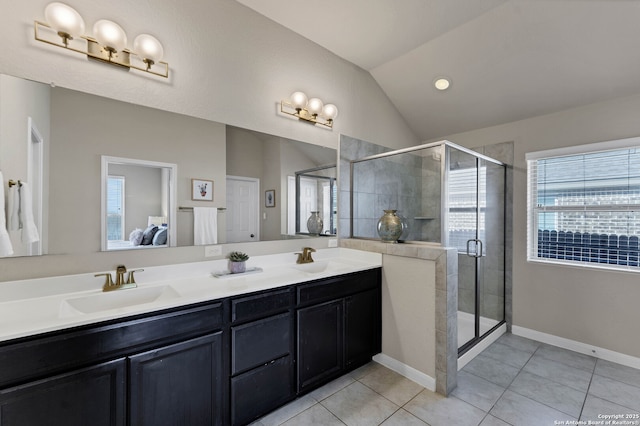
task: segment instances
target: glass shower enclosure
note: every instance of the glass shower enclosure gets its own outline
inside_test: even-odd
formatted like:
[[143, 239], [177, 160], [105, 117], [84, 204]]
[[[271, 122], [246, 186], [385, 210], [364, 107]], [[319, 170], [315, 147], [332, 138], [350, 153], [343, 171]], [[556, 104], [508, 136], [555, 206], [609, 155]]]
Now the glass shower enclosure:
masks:
[[499, 161], [447, 141], [443, 141], [366, 157], [351, 161], [351, 238], [378, 239], [377, 224], [384, 210], [396, 210], [406, 227], [399, 242], [430, 243], [456, 248], [458, 252], [458, 351], [460, 356], [505, 321], [505, 194], [506, 166]]

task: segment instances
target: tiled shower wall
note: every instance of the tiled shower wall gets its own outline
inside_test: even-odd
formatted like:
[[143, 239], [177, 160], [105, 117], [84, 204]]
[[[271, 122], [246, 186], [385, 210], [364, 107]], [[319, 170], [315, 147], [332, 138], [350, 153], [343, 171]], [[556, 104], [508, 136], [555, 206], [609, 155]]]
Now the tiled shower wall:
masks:
[[[357, 163], [354, 164], [353, 191], [353, 236], [357, 237], [378, 239], [377, 224], [384, 211], [390, 209], [397, 210], [397, 214], [403, 217], [409, 228], [402, 236], [402, 240], [440, 242], [440, 214], [441, 202], [440, 164], [441, 158], [439, 147]], [[340, 236], [349, 237], [349, 218], [344, 212], [350, 212], [349, 196], [349, 185], [345, 183], [345, 176], [350, 176], [349, 161], [387, 151], [381, 147], [343, 136], [341, 145], [340, 194]]]

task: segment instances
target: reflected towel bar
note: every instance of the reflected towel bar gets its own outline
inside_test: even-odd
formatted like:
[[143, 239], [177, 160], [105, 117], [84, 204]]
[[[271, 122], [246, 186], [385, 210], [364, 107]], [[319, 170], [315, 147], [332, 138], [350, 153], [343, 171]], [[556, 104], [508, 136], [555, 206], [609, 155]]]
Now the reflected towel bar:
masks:
[[[177, 209], [180, 211], [193, 211], [194, 207], [189, 207], [181, 206]], [[220, 211], [226, 211], [226, 208], [217, 208], [219, 212]]]
[[22, 182], [19, 180], [16, 181], [12, 179], [11, 178], [8, 182], [8, 185], [10, 188], [14, 186], [15, 185], [22, 186]]

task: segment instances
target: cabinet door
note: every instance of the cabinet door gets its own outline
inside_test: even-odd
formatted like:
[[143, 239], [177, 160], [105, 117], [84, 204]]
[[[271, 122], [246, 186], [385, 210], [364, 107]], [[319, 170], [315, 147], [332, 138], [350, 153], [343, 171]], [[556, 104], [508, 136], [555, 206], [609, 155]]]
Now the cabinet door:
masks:
[[345, 305], [345, 333], [346, 369], [357, 367], [364, 364], [370, 360], [372, 356], [380, 352], [381, 311], [379, 294], [378, 290], [369, 290], [346, 298]]
[[165, 425], [207, 425], [222, 424], [222, 401], [223, 381], [222, 374], [222, 332], [213, 334], [153, 350], [130, 357], [130, 426], [141, 425], [152, 426]]
[[0, 425], [5, 426], [61, 425], [70, 426], [101, 426], [125, 425], [125, 401], [126, 397], [125, 374], [125, 359], [119, 359], [114, 361], [29, 383], [0, 391]]
[[299, 392], [311, 388], [331, 378], [341, 371], [344, 365], [343, 356], [343, 299], [301, 309], [297, 313], [298, 337], [297, 349], [298, 387]]

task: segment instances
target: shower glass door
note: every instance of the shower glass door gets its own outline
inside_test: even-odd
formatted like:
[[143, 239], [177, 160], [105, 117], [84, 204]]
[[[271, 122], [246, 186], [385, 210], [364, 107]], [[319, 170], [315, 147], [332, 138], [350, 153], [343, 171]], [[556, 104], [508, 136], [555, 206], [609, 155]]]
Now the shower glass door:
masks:
[[448, 153], [446, 186], [447, 198], [447, 246], [458, 248], [458, 347], [461, 354], [476, 343], [487, 333], [504, 320], [504, 201], [505, 179], [504, 166], [472, 153], [447, 146]]
[[477, 337], [481, 337], [490, 331], [505, 319], [504, 289], [505, 285], [505, 207], [505, 170], [504, 166], [479, 158], [479, 173], [482, 178], [478, 193], [479, 207], [479, 220], [478, 235], [483, 245], [482, 256], [477, 257], [478, 307], [479, 314], [478, 322], [479, 332]]

